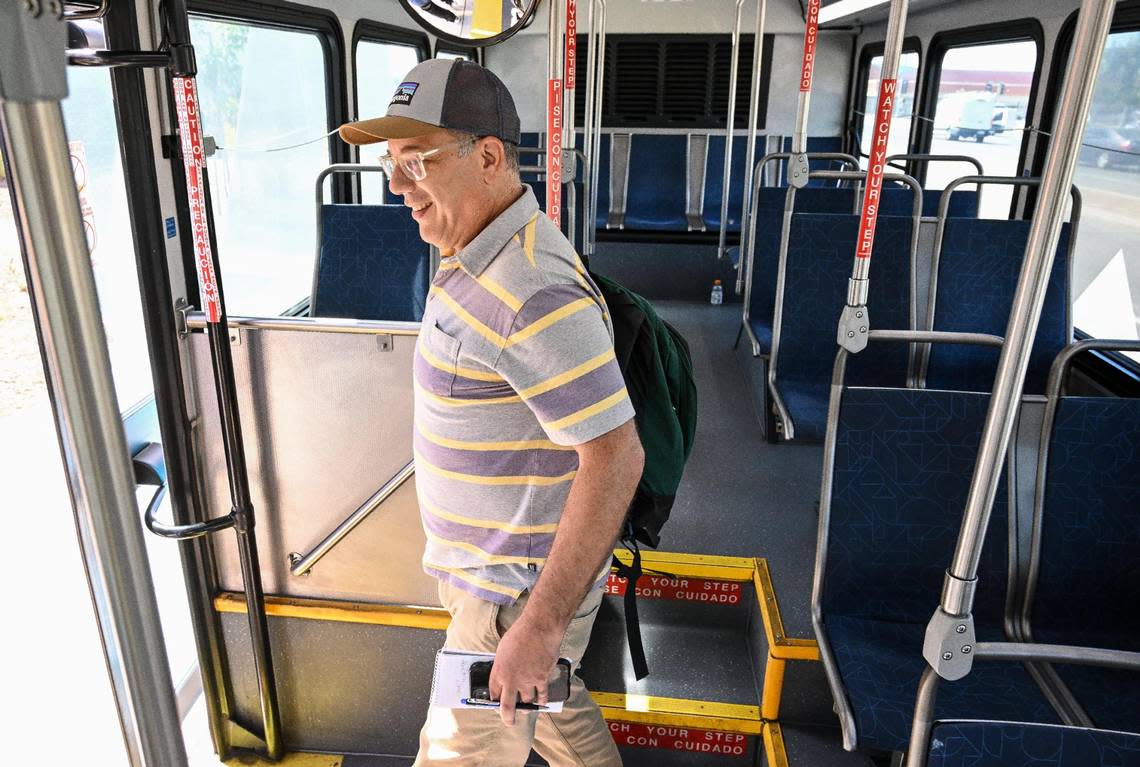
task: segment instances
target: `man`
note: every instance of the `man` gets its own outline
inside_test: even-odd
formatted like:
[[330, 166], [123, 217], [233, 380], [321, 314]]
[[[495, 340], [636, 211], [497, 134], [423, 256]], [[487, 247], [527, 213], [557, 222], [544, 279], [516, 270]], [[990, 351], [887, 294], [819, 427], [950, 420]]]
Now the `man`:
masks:
[[558, 657], [568, 657], [576, 667], [585, 649], [602, 594], [612, 550], [644, 462], [631, 405], [616, 361], [604, 301], [569, 243], [539, 209], [532, 191], [519, 181], [518, 166], [519, 119], [509, 92], [493, 73], [467, 60], [430, 60], [415, 66], [398, 88], [385, 117], [342, 126], [340, 136], [354, 145], [388, 140], [384, 163], [393, 195], [402, 195], [425, 241], [439, 247], [443, 257], [429, 295], [414, 365], [417, 490], [426, 537], [424, 569], [439, 579], [440, 599], [452, 616], [446, 643], [453, 648], [496, 653], [489, 686], [500, 710], [431, 709], [421, 735], [417, 764], [523, 765], [532, 746], [553, 765], [619, 766], [620, 758], [599, 711], [577, 676], [561, 714], [515, 710], [516, 700], [545, 705], [549, 676]]

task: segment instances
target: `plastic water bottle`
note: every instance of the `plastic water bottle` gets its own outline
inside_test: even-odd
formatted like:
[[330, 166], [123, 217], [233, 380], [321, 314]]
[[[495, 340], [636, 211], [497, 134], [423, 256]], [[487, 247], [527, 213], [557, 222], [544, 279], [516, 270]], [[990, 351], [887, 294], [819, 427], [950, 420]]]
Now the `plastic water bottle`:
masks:
[[714, 280], [714, 282], [710, 297], [710, 304], [715, 305], [719, 305], [723, 304], [723, 290], [720, 279]]

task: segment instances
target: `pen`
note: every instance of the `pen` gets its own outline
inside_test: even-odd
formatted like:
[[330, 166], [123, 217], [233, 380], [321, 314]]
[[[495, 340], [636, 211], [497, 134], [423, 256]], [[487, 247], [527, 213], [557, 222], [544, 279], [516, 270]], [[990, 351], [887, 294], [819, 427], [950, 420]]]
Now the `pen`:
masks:
[[[461, 698], [460, 703], [464, 705], [488, 707], [489, 708], [496, 708], [500, 706], [499, 701], [489, 701], [480, 699], [466, 698]], [[525, 710], [548, 711], [548, 707], [530, 703], [521, 703], [516, 703], [516, 710]]]

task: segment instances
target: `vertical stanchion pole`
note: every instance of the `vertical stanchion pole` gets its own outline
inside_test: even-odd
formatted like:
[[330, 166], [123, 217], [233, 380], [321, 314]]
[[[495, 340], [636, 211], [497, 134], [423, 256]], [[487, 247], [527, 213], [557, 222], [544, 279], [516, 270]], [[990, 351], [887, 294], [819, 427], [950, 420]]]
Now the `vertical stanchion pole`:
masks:
[[598, 0], [598, 11], [595, 16], [598, 25], [597, 34], [592, 36], [591, 47], [596, 47], [597, 59], [597, 70], [595, 74], [592, 126], [593, 140], [592, 147], [593, 155], [589, 160], [590, 184], [590, 201], [587, 213], [588, 219], [587, 229], [591, 234], [591, 244], [590, 255], [595, 251], [595, 236], [598, 189], [600, 170], [599, 166], [601, 127], [604, 102], [605, 67], [605, 47], [607, 0]]
[[[723, 260], [726, 256], [726, 248], [733, 145], [735, 122], [736, 97], [739, 60], [739, 44], [744, 0], [736, 0], [734, 25], [731, 37], [731, 52], [725, 146], [719, 237], [718, 244], [718, 259]], [[738, 269], [736, 292], [740, 293], [743, 288], [743, 276], [744, 270], [742, 249]]]
[[[971, 671], [973, 654], [963, 651], [962, 633], [973, 638], [972, 608], [978, 566], [992, 507], [1019, 407], [1026, 372], [1058, 244], [1073, 177], [1106, 40], [1110, 29], [1115, 5], [1114, 0], [1082, 0], [1070, 62], [1045, 163], [1037, 204], [1028, 235], [1024, 260], [1010, 312], [962, 524], [952, 563], [945, 575], [941, 603], [927, 627], [923, 656], [939, 676], [949, 680], [959, 679]], [[959, 626], [966, 626], [965, 631], [956, 633]]]
[[806, 187], [809, 180], [810, 169], [807, 157], [807, 143], [808, 123], [818, 31], [820, 0], [808, 0], [805, 25], [804, 46], [795, 126], [793, 135], [792, 154], [789, 163], [789, 183], [798, 188]]
[[577, 203], [577, 196], [574, 188], [577, 172], [575, 117], [576, 107], [575, 95], [576, 83], [577, 48], [577, 0], [566, 0], [565, 21], [565, 52], [563, 64], [564, 71], [563, 104], [564, 121], [563, 134], [563, 145], [564, 151], [563, 166], [564, 182], [569, 188], [567, 194], [567, 237], [572, 247], [575, 247], [575, 223]]
[[595, 162], [593, 149], [596, 138], [592, 129], [593, 125], [592, 118], [596, 93], [595, 73], [597, 62], [597, 53], [595, 39], [595, 32], [597, 20], [597, 0], [587, 0], [587, 72], [585, 104], [585, 112], [583, 116], [583, 152], [586, 159], [583, 171], [584, 194], [582, 202], [583, 210], [583, 235], [582, 252], [588, 261], [594, 251], [593, 245], [595, 221], [591, 205], [594, 187], [591, 177]]
[[183, 766], [187, 764], [160, 618], [135, 495], [135, 483], [117, 400], [89, 250], [83, 224], [60, 101], [67, 97], [66, 56], [67, 31], [61, 4], [0, 2], [0, 131], [42, 360], [88, 584], [129, 762], [133, 767]]
[[892, 0], [887, 28], [874, 132], [872, 139], [852, 275], [849, 280], [847, 300], [839, 321], [837, 343], [851, 353], [857, 353], [866, 347], [870, 324], [867, 303], [869, 286], [868, 277], [887, 155], [890, 129], [896, 94], [897, 71], [903, 43], [909, 0]]
[[546, 191], [547, 215], [561, 230], [563, 162], [564, 120], [562, 65], [563, 52], [562, 43], [562, 13], [565, 6], [557, 0], [552, 0], [548, 4], [549, 21], [547, 116], [546, 177]]
[[752, 232], [753, 228], [750, 223], [751, 202], [753, 193], [753, 185], [756, 137], [758, 127], [760, 94], [762, 79], [762, 54], [767, 0], [757, 0], [757, 4], [754, 34], [754, 42], [747, 136], [743, 196], [741, 216], [740, 259], [741, 268], [737, 275], [738, 294], [743, 284], [744, 274], [747, 270], [745, 254], [750, 251]]

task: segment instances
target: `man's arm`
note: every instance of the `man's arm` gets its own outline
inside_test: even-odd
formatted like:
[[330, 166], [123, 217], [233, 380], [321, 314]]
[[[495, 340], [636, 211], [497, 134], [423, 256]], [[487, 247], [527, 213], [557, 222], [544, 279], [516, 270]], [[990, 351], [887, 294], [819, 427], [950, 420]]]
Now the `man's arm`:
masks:
[[499, 645], [490, 680], [491, 696], [501, 701], [500, 713], [505, 724], [514, 724], [516, 693], [525, 702], [547, 703], [548, 676], [557, 659], [559, 648], [569, 623], [606, 561], [610, 558], [635, 489], [642, 475], [644, 455], [633, 419], [603, 435], [576, 447], [579, 464], [551, 550], [539, 579], [519, 619], [504, 635]]

